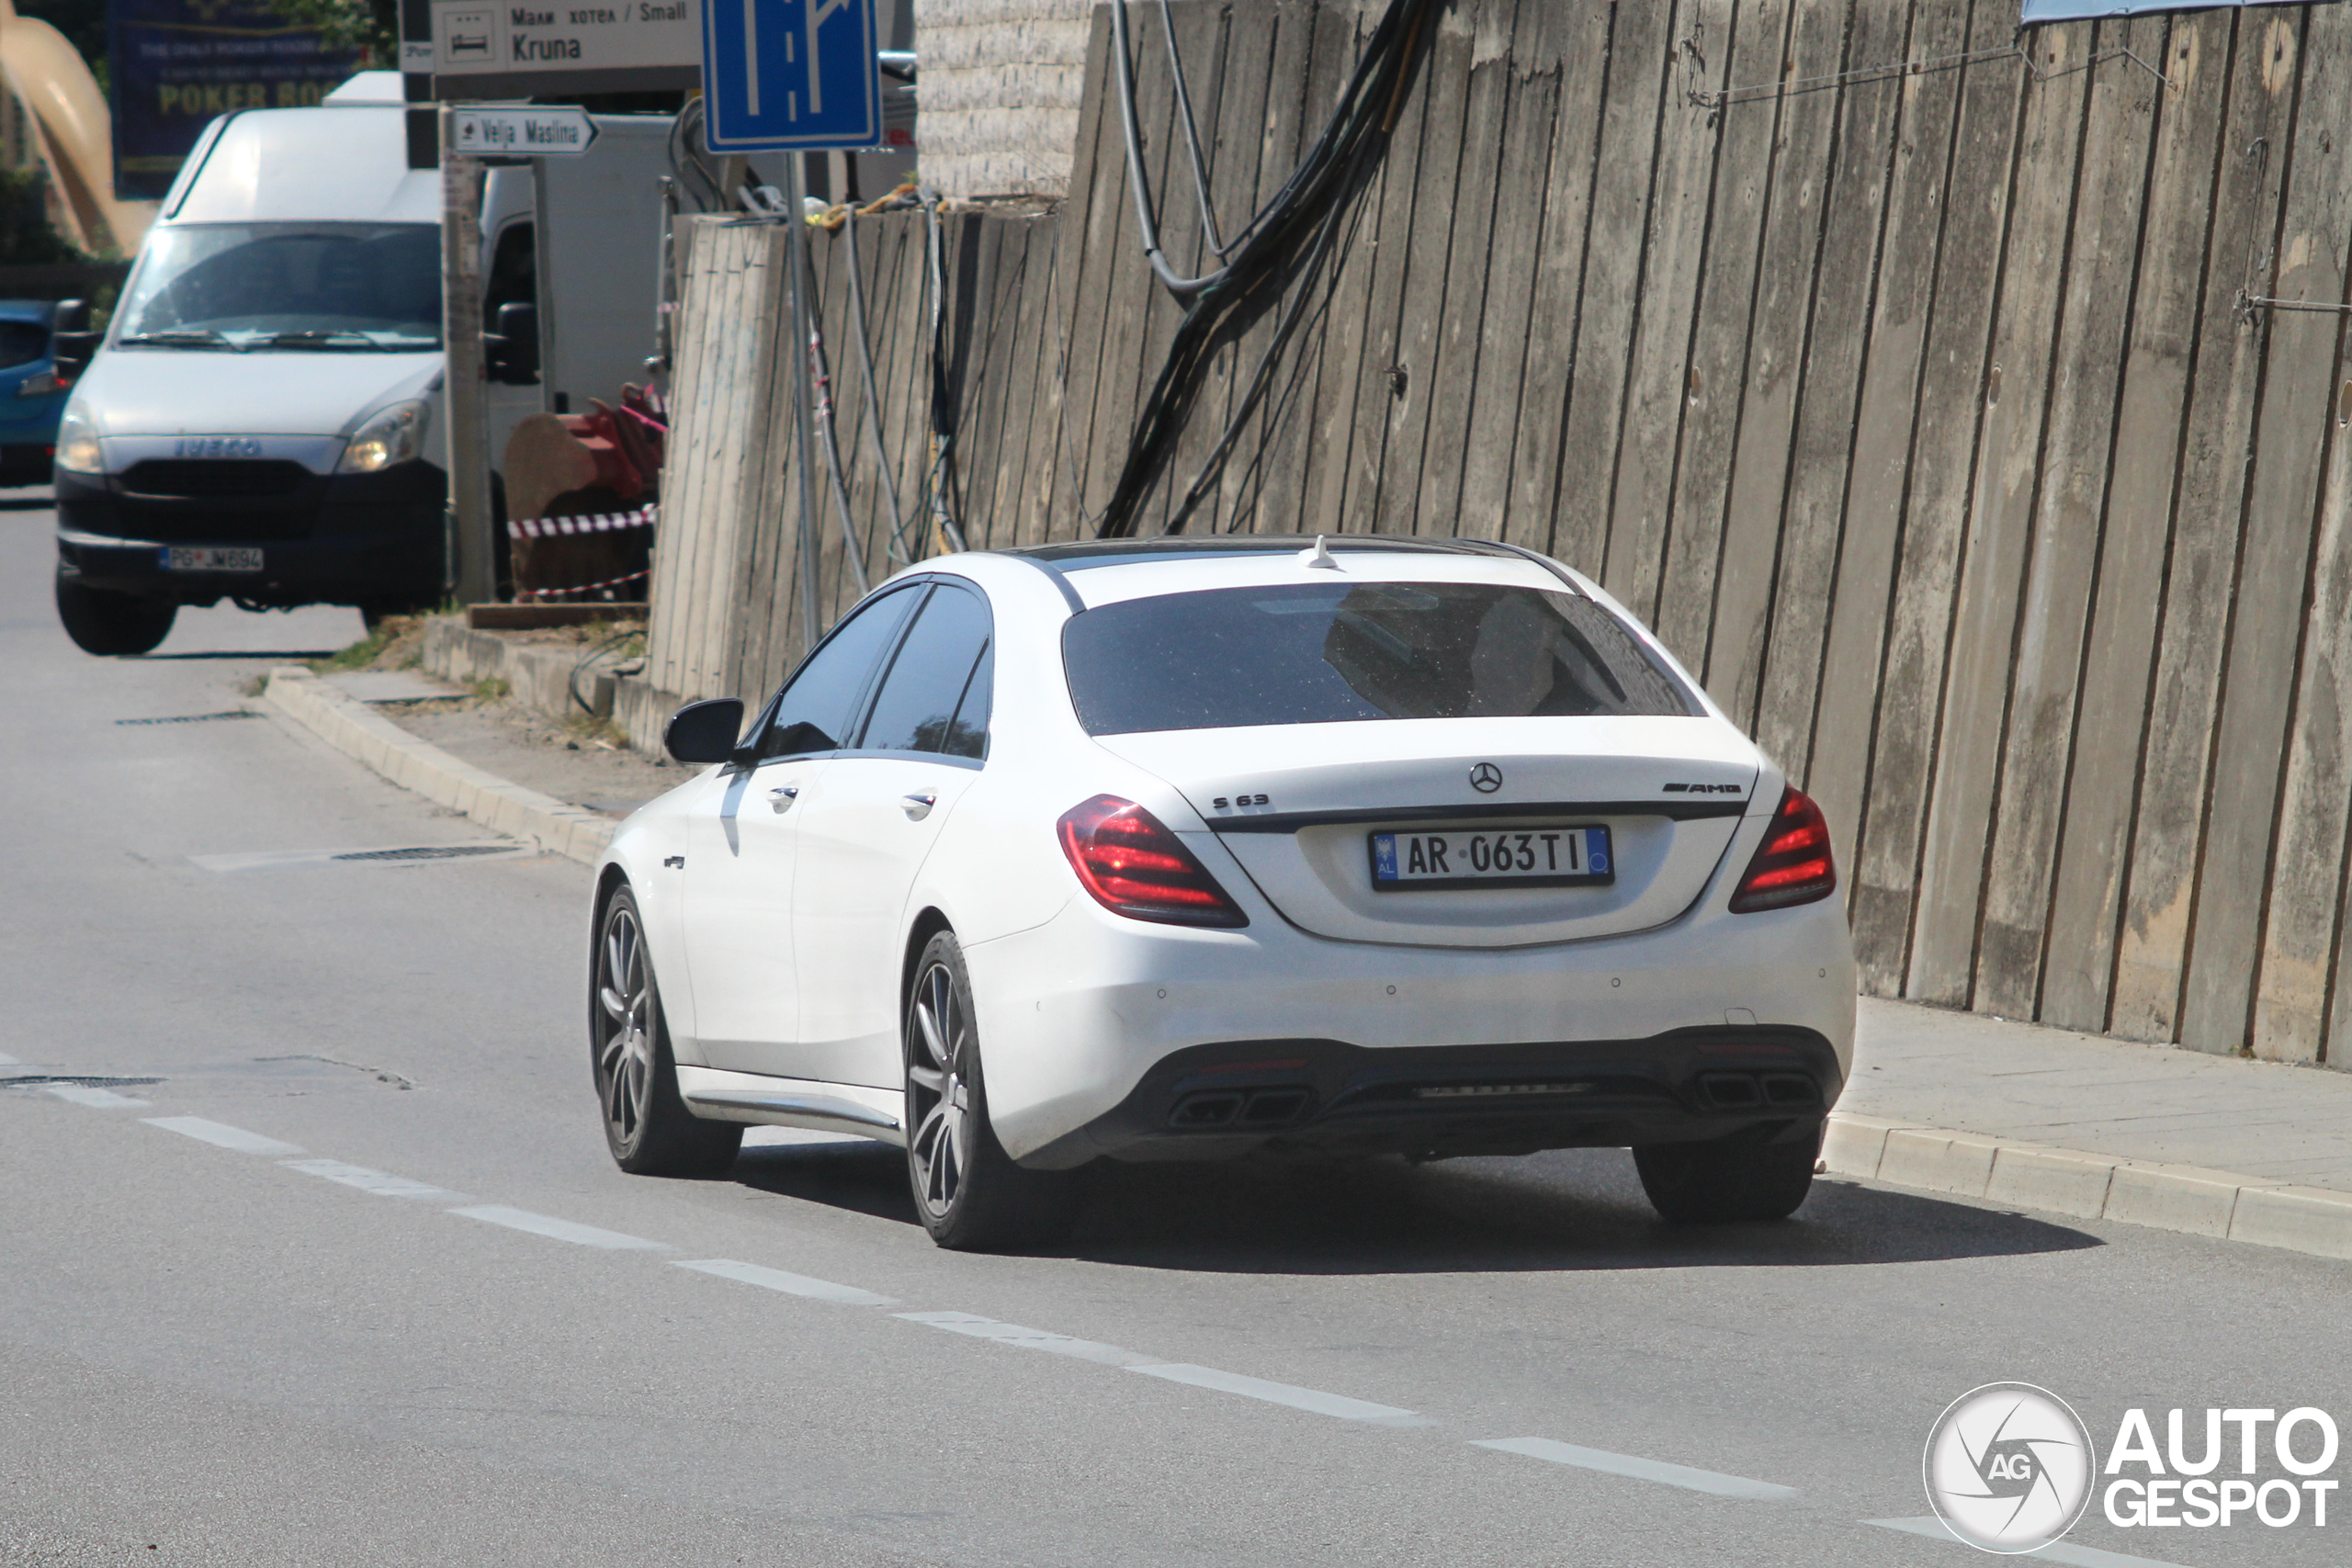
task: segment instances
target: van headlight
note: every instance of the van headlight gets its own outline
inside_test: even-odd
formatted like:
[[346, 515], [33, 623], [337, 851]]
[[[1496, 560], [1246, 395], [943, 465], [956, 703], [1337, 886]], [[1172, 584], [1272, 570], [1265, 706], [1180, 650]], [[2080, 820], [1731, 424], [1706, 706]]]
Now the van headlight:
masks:
[[410, 400], [388, 406], [365, 421], [350, 438], [337, 468], [340, 473], [375, 473], [422, 456], [429, 407], [424, 400]]
[[79, 400], [70, 402], [61, 417], [54, 447], [56, 467], [80, 473], [99, 474], [104, 472], [103, 459], [96, 422]]

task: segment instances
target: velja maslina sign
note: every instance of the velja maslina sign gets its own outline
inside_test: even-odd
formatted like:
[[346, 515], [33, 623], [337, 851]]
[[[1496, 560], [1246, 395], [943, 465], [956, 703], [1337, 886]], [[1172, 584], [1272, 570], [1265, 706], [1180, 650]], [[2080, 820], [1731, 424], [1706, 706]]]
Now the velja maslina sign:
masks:
[[586, 153], [599, 134], [593, 118], [583, 109], [571, 107], [497, 107], [453, 109], [454, 151], [471, 156], [575, 156]]
[[478, 101], [549, 95], [692, 88], [700, 85], [702, 56], [700, 0], [433, 0], [433, 71], [438, 100]]

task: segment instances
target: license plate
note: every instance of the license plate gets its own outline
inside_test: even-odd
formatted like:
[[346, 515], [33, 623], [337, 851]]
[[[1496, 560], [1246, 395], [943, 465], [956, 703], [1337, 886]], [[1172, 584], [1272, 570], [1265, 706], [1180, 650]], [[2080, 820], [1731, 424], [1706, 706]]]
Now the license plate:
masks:
[[162, 551], [162, 565], [165, 570], [182, 572], [261, 572], [264, 569], [264, 551], [254, 547], [164, 547]]
[[1598, 825], [1417, 832], [1387, 831], [1369, 834], [1373, 886], [1383, 892], [1496, 886], [1564, 886], [1606, 885], [1614, 881], [1609, 829]]

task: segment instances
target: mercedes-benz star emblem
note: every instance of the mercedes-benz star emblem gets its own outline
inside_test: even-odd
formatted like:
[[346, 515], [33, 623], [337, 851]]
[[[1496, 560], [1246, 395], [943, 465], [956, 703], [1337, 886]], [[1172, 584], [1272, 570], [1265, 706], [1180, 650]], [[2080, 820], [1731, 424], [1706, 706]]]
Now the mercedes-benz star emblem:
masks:
[[1502, 773], [1497, 766], [1489, 762], [1481, 762], [1472, 769], [1469, 775], [1469, 781], [1474, 788], [1481, 793], [1491, 794], [1498, 790], [1504, 782]]

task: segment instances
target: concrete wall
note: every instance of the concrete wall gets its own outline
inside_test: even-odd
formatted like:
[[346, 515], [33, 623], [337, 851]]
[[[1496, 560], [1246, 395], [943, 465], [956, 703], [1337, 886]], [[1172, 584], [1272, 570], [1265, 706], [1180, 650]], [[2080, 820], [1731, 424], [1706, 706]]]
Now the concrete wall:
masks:
[[916, 49], [919, 56], [921, 171], [925, 183], [952, 197], [1026, 193], [1058, 197], [1066, 193], [1083, 84], [1091, 6], [1088, 0], [915, 0]]
[[[2015, 0], [1464, 0], [1449, 8], [1277, 380], [1190, 527], [1506, 536], [1595, 573], [1658, 632], [1828, 811], [1871, 991], [2218, 1051], [2352, 1063], [2344, 877], [2352, 829], [2352, 409], [2342, 306], [2352, 276], [2352, 6], [2257, 7], [2037, 28], [2014, 53]], [[945, 495], [974, 546], [1080, 536], [1107, 501], [1181, 313], [1137, 253], [1097, 11], [1068, 202], [1057, 212], [956, 217], [942, 226], [947, 323], [933, 363], [918, 215], [859, 225], [865, 321], [848, 313], [846, 237], [817, 239], [855, 550], [826, 509], [820, 599], [828, 617], [857, 596], [848, 554], [887, 574], [886, 473], [908, 517], [921, 516], [943, 423], [954, 434]], [[697, 235], [678, 403], [690, 467], [665, 513], [650, 680], [685, 695], [771, 688], [799, 644], [780, 456], [789, 390], [755, 299], [775, 298], [777, 231], [711, 226]], [[1228, 227], [1272, 189], [1328, 110], [1377, 7], [1369, 0], [1185, 1], [1176, 14]], [[1148, 533], [1200, 470], [1283, 301], [1266, 299], [1227, 322], [1193, 387], [1183, 437], [1143, 509]], [[1172, 91], [1148, 49], [1139, 103], [1170, 257], [1199, 262], [1189, 186], [1169, 181]], [[862, 323], [878, 360], [879, 457], [851, 344]]]

